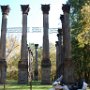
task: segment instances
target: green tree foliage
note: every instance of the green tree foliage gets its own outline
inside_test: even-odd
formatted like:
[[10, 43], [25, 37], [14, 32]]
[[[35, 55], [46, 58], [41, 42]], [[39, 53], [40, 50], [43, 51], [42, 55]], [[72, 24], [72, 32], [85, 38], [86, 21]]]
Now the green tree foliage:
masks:
[[83, 19], [80, 21], [82, 24], [82, 30], [79, 34], [77, 38], [81, 46], [90, 45], [90, 20], [89, 15], [90, 17], [90, 4], [85, 3], [85, 5], [83, 6], [81, 10], [81, 14]]
[[68, 0], [69, 5], [70, 3], [71, 9], [70, 15], [71, 25], [71, 30], [72, 46], [72, 57], [75, 62], [76, 68], [76, 72], [79, 77], [79, 78], [83, 76], [87, 81], [90, 81], [90, 0]]

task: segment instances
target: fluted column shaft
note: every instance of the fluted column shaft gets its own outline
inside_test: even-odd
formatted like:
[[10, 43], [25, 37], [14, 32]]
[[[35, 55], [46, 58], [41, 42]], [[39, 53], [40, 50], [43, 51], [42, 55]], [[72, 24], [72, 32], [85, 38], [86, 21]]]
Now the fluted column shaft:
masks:
[[38, 80], [38, 44], [35, 44], [35, 74], [34, 77], [35, 75], [35, 80]]
[[64, 80], [67, 84], [71, 84], [74, 83], [74, 67], [72, 66], [74, 66], [71, 56], [71, 45], [70, 32], [70, 22], [69, 18], [70, 6], [67, 4], [63, 4], [62, 11], [63, 9], [64, 16], [65, 17], [61, 18], [63, 26], [62, 24], [63, 32], [63, 36], [64, 34], [63, 39], [64, 43], [63, 41], [64, 47], [64, 65], [63, 63], [64, 67], [63, 76]]
[[[23, 84], [27, 84], [28, 82], [28, 62], [27, 49], [27, 17], [29, 10], [29, 5], [21, 5], [22, 15], [22, 34], [21, 47], [21, 60], [19, 62], [19, 66], [18, 64], [19, 70], [18, 76], [19, 74], [18, 79], [18, 83]], [[23, 72], [23, 73], [22, 74], [22, 72]]]
[[7, 16], [9, 12], [9, 6], [1, 6], [2, 14], [2, 19], [1, 32], [1, 57], [4, 61], [6, 57], [6, 39], [7, 25]]
[[63, 5], [62, 9], [64, 13], [64, 30], [65, 28], [64, 33], [64, 42], [65, 48], [64, 46], [65, 50], [65, 58], [71, 58], [71, 45], [70, 32], [70, 22], [69, 18], [70, 6], [68, 5]]
[[[41, 10], [42, 8], [43, 16], [43, 57], [41, 67], [42, 65], [42, 84], [49, 84], [50, 82], [50, 78], [51, 68], [51, 64], [49, 54], [49, 38], [48, 34], [49, 26], [49, 20], [48, 22], [49, 18], [49, 17], [48, 13], [49, 15], [50, 5], [42, 5]], [[47, 74], [46, 75], [46, 73], [47, 73]]]
[[62, 44], [63, 48], [62, 46], [63, 50], [63, 58], [65, 58], [65, 47], [68, 45], [64, 42], [66, 41], [65, 32], [65, 26], [64, 19], [64, 15], [61, 15], [60, 17], [62, 24], [62, 32], [63, 36], [62, 34], [63, 41]]
[[[22, 8], [22, 12], [23, 12], [22, 15], [22, 36], [21, 49], [21, 60], [27, 60], [27, 52], [26, 54], [27, 50], [27, 17], [29, 9], [27, 12], [24, 12], [23, 9], [24, 11], [25, 6], [22, 5], [21, 8]], [[29, 8], [27, 7], [26, 7], [27, 10]]]
[[0, 83], [4, 83], [6, 78], [6, 39], [7, 25], [7, 16], [9, 12], [9, 6], [7, 5], [5, 6], [1, 6], [2, 15], [2, 19], [1, 32], [1, 38], [0, 45], [1, 43], [0, 48]]
[[48, 33], [49, 27], [49, 23], [48, 19], [49, 21], [48, 14], [49, 13], [43, 13], [43, 57], [44, 59], [48, 58], [49, 60], [49, 38]]
[[55, 45], [56, 47], [56, 78], [58, 78], [58, 73], [59, 69], [58, 71], [59, 63], [59, 42], [57, 40]]
[[57, 33], [59, 44], [59, 60], [58, 64], [59, 62], [58, 71], [58, 76], [59, 78], [62, 73], [62, 69], [63, 59], [63, 42], [62, 38], [63, 40], [62, 35], [62, 29], [58, 29], [58, 35]]
[[60, 60], [60, 65], [62, 62], [62, 29], [58, 29], [58, 33], [57, 37], [58, 35], [59, 46], [59, 50], [60, 56], [59, 54]]

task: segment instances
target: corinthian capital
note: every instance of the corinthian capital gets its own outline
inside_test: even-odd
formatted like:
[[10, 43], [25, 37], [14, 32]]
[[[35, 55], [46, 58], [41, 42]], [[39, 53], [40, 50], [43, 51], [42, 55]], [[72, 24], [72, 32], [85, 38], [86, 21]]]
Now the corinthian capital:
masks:
[[64, 15], [60, 15], [61, 22], [63, 22], [64, 18]]
[[1, 6], [2, 15], [6, 14], [7, 16], [8, 14], [10, 9], [8, 5], [4, 5], [6, 6]]
[[63, 12], [65, 12], [69, 13], [70, 11], [70, 5], [68, 4], [63, 4], [62, 8]]
[[43, 14], [49, 14], [50, 7], [49, 3], [48, 5], [42, 5], [41, 8], [43, 12]]
[[27, 14], [28, 15], [29, 10], [29, 8], [30, 10], [29, 5], [21, 5], [21, 9], [23, 14]]

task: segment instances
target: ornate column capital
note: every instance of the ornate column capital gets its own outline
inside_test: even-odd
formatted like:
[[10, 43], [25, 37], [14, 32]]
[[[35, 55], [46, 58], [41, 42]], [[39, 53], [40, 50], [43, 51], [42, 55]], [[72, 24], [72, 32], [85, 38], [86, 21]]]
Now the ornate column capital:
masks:
[[62, 35], [62, 29], [58, 28], [58, 31], [59, 35]]
[[61, 23], [64, 19], [64, 15], [60, 15]]
[[70, 5], [68, 4], [63, 4], [62, 8], [63, 12], [65, 12], [69, 13], [70, 11]]
[[59, 42], [57, 40], [55, 43], [56, 48], [59, 44]]
[[58, 33], [57, 35], [58, 39], [60, 35]]
[[4, 5], [6, 6], [1, 6], [2, 15], [6, 14], [7, 16], [8, 14], [10, 9], [8, 5]]
[[35, 44], [35, 49], [39, 48], [38, 47], [38, 44]]
[[30, 10], [29, 5], [21, 5], [22, 14], [27, 14], [28, 16], [29, 8]]
[[48, 5], [42, 5], [41, 8], [42, 12], [43, 10], [43, 14], [49, 14], [50, 7], [49, 3]]

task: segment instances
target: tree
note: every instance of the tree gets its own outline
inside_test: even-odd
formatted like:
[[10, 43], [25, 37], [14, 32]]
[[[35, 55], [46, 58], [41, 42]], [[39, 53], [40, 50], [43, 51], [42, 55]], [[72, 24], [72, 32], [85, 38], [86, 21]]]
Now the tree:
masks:
[[18, 75], [18, 62], [20, 59], [20, 44], [17, 38], [13, 36], [9, 36], [7, 39], [6, 48], [6, 53], [7, 67], [8, 65], [7, 72], [7, 78], [10, 79], [17, 79]]
[[89, 51], [90, 53], [90, 42], [89, 37], [90, 39], [90, 33], [89, 35], [90, 31], [89, 29], [90, 27], [90, 16], [89, 18], [90, 12], [90, 0], [68, 0], [68, 2], [71, 6], [70, 21], [71, 19], [71, 30], [72, 46], [72, 57], [75, 62], [76, 68], [76, 72], [79, 77], [83, 76], [87, 81], [90, 81], [90, 73], [89, 75], [90, 69], [90, 59], [89, 55], [90, 57]]

